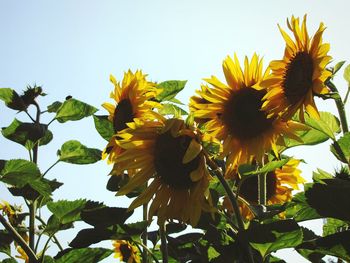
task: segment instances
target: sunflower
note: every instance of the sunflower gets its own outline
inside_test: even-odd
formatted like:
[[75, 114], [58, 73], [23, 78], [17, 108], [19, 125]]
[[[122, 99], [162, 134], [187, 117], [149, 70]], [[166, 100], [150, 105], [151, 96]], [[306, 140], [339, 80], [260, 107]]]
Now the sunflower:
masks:
[[270, 90], [265, 97], [266, 100], [263, 105], [263, 109], [269, 111], [271, 115], [279, 115], [286, 119], [290, 119], [299, 109], [300, 120], [304, 120], [304, 110], [312, 117], [319, 119], [319, 114], [313, 98], [314, 94], [325, 94], [329, 92], [324, 83], [331, 75], [331, 71], [324, 69], [332, 58], [327, 54], [331, 46], [327, 43], [322, 43], [322, 37], [325, 27], [322, 22], [312, 39], [309, 37], [306, 26], [306, 14], [301, 25], [298, 18], [291, 17], [291, 21], [287, 20], [288, 27], [294, 35], [295, 41], [293, 41], [283, 29], [279, 26], [280, 31], [283, 37], [286, 42], [286, 46], [283, 59], [270, 62], [271, 74], [260, 84]]
[[[266, 178], [266, 183], [267, 205], [282, 204], [291, 200], [292, 198], [292, 190], [299, 190], [299, 185], [304, 183], [305, 181], [301, 175], [301, 171], [297, 168], [301, 160], [292, 159], [292, 157], [285, 165], [280, 168], [278, 168], [271, 172], [267, 173]], [[258, 176], [254, 176], [246, 179], [241, 183], [239, 190], [239, 196], [241, 197], [250, 204], [254, 205], [258, 204]], [[254, 217], [252, 213], [246, 204], [242, 202], [239, 203], [242, 217], [250, 220]], [[233, 211], [229, 201], [226, 198], [224, 201], [224, 205], [229, 211]]]
[[127, 184], [118, 191], [117, 195], [124, 195], [136, 188], [143, 185], [148, 181], [152, 181], [149, 185], [131, 204], [129, 210], [133, 209], [152, 200], [149, 210], [149, 222], [154, 215], [158, 215], [158, 224], [162, 224], [168, 219], [176, 219], [182, 222], [188, 222], [194, 226], [198, 221], [202, 210], [210, 211], [210, 208], [206, 200], [209, 194], [208, 188], [210, 176], [206, 168], [206, 162], [205, 158], [197, 131], [187, 127], [184, 121], [179, 119], [169, 119], [167, 120], [163, 118], [161, 121], [148, 121], [140, 125], [135, 124], [132, 128], [120, 132], [119, 135], [122, 139], [117, 141], [124, 152], [116, 158], [117, 168], [121, 170], [132, 169], [137, 169], [137, 173], [133, 176]]
[[139, 263], [141, 262], [139, 254], [139, 251], [137, 247], [133, 245], [129, 242], [125, 240], [116, 240], [112, 242], [115, 249], [115, 253], [114, 257], [120, 260], [121, 261], [129, 263]]
[[144, 119], [155, 119], [156, 113], [152, 111], [152, 108], [159, 108], [162, 106], [157, 102], [154, 99], [161, 90], [156, 88], [155, 84], [146, 80], [146, 76], [140, 71], [133, 72], [129, 70], [130, 71], [124, 73], [124, 77], [121, 83], [116, 80], [114, 76], [110, 75], [110, 80], [114, 85], [114, 90], [110, 95], [111, 98], [115, 100], [116, 104], [106, 103], [101, 105], [110, 113], [108, 118], [113, 124], [115, 135], [110, 140], [103, 152], [102, 157], [104, 160], [109, 154], [108, 161], [109, 163], [113, 163], [116, 156], [120, 154], [122, 150], [116, 143], [117, 138], [117, 133], [128, 127], [127, 124], [133, 122], [135, 118]]
[[261, 88], [259, 84], [267, 74], [267, 72], [263, 73], [263, 67], [262, 60], [255, 53], [250, 62], [246, 56], [244, 66], [245, 66], [243, 71], [235, 54], [233, 61], [229, 56], [223, 61], [223, 69], [227, 83], [227, 85], [221, 82], [214, 76], [206, 80], [212, 87], [203, 85], [201, 90], [195, 92], [201, 97], [193, 97], [190, 102], [190, 107], [195, 118], [205, 120], [204, 127], [205, 131], [219, 140], [223, 141], [223, 151], [221, 155], [222, 158], [227, 157], [227, 168], [226, 176], [230, 177], [232, 173], [239, 164], [250, 162], [254, 158], [261, 161], [265, 152], [272, 149], [278, 156], [276, 144], [281, 135], [286, 135], [294, 139], [299, 139], [293, 134], [297, 130], [306, 128], [302, 125], [291, 121], [285, 122], [277, 118], [268, 118], [267, 113], [260, 109], [263, 103], [262, 99], [266, 94], [266, 89]]

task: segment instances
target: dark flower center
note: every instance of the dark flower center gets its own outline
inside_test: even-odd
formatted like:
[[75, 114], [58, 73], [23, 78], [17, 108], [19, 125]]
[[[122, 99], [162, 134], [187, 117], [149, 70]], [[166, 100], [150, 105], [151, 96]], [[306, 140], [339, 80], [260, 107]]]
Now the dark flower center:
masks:
[[[252, 203], [258, 203], [258, 176], [253, 176], [244, 180], [240, 188], [240, 190], [239, 195], [243, 197], [246, 200]], [[267, 200], [268, 200], [273, 196], [275, 195], [277, 186], [277, 184], [276, 186], [277, 180], [276, 176], [274, 172], [268, 172], [266, 176], [266, 182]]]
[[189, 162], [185, 164], [182, 163], [183, 156], [184, 156], [192, 139], [191, 137], [185, 135], [176, 137], [173, 137], [169, 131], [162, 134], [157, 138], [155, 146], [155, 154], [154, 163], [157, 175], [161, 178], [162, 182], [168, 185], [173, 188], [178, 189], [188, 189], [194, 184], [190, 178], [190, 173], [198, 168], [199, 162], [199, 156]]
[[228, 127], [228, 131], [237, 138], [241, 140], [250, 139], [254, 138], [262, 134], [272, 126], [273, 119], [268, 119], [265, 112], [261, 110], [262, 103], [262, 99], [266, 92], [261, 90], [260, 91], [253, 88], [243, 88], [237, 91], [234, 91], [224, 107], [224, 111], [221, 117], [224, 124]]
[[121, 244], [119, 248], [120, 251], [123, 257], [123, 261], [127, 262], [131, 256], [131, 250], [129, 246], [127, 245], [129, 244]]
[[129, 99], [124, 99], [120, 101], [115, 109], [113, 123], [115, 132], [118, 132], [126, 128], [128, 128], [127, 127], [126, 123], [131, 122], [132, 122], [134, 117], [133, 113], [133, 109], [131, 103]]
[[294, 104], [298, 102], [305, 96], [312, 86], [313, 66], [313, 61], [311, 56], [306, 52], [298, 52], [287, 66], [287, 69], [284, 76], [284, 80], [283, 84], [285, 95], [288, 101], [292, 104]]

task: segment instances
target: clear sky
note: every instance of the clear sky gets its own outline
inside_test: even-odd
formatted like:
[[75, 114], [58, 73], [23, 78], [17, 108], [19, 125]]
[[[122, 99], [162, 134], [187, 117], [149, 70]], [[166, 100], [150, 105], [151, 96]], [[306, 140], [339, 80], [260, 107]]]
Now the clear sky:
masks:
[[[140, 69], [149, 74], [149, 80], [160, 81], [173, 79], [188, 80], [186, 88], [178, 97], [186, 104], [195, 89], [199, 88], [202, 79], [214, 75], [223, 80], [221, 65], [223, 58], [236, 52], [242, 62], [245, 55], [251, 56], [255, 52], [264, 57], [265, 66], [273, 59], [282, 59], [284, 42], [278, 30], [277, 23], [286, 29], [286, 18], [293, 15], [301, 17], [307, 13], [309, 34], [313, 34], [322, 20], [327, 27], [323, 40], [331, 44], [331, 54], [334, 62], [345, 60], [350, 63], [349, 33], [350, 23], [349, 13], [350, 2], [346, 0], [292, 1], [283, 1], [271, 0], [267, 1], [201, 0], [134, 0], [94, 1], [88, 0], [34, 1], [0, 0], [0, 87], [10, 87], [18, 91], [23, 90], [27, 85], [40, 84], [48, 95], [40, 99], [40, 104], [46, 106], [56, 100], [62, 100], [69, 95], [98, 107], [100, 115], [108, 113], [99, 105], [106, 101], [110, 101], [109, 94], [113, 87], [108, 78], [111, 73], [120, 81], [124, 71]], [[111, 206], [127, 206], [127, 199], [117, 198], [105, 189], [108, 173], [111, 168], [103, 161], [93, 165], [79, 166], [60, 164], [49, 173], [48, 179], [56, 178], [66, 184], [54, 193], [54, 200], [64, 199], [86, 198], [102, 201]], [[54, 122], [50, 127], [54, 134], [54, 139], [51, 144], [42, 148], [39, 153], [39, 167], [43, 172], [56, 160], [56, 152], [64, 142], [70, 139], [77, 139], [87, 146], [101, 149], [106, 145], [94, 129], [92, 117], [83, 121], [61, 124]], [[308, 164], [302, 166], [304, 177], [310, 180], [314, 169], [319, 167], [331, 173], [338, 164], [328, 152], [329, 142], [311, 149], [307, 147], [297, 148], [289, 153], [298, 158], [303, 158]], [[0, 137], [0, 159], [27, 158], [27, 152], [19, 146]], [[0, 127], [8, 126], [15, 115], [0, 102]], [[289, 262], [305, 262], [301, 257], [289, 251], [284, 251], [278, 254]], [[317, 101], [319, 108], [335, 112], [335, 107], [329, 102]], [[5, 188], [0, 185], [0, 200], [13, 200]], [[341, 91], [345, 94], [346, 84], [339, 76], [335, 81]], [[44, 120], [50, 121], [53, 116], [44, 116]], [[319, 224], [315, 222], [317, 232], [321, 231]], [[15, 116], [26, 121], [25, 115]], [[15, 199], [16, 204], [22, 203], [22, 199]], [[71, 239], [76, 231], [71, 231]], [[112, 257], [105, 262], [113, 262]]]

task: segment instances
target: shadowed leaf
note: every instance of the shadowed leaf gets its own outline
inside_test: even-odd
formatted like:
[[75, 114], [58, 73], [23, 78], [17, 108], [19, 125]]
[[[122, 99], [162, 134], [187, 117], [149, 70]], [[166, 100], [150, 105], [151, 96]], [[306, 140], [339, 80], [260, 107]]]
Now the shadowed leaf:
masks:
[[67, 100], [66, 100], [59, 108], [56, 113], [56, 117], [55, 118], [58, 122], [63, 123], [69, 121], [74, 121], [93, 115], [97, 110], [96, 108], [90, 105], [75, 99], [71, 98]]
[[108, 116], [101, 116], [95, 115], [93, 116], [95, 127], [96, 129], [101, 136], [103, 138], [107, 141], [109, 141], [112, 136], [115, 134], [113, 124], [112, 122], [108, 120]]

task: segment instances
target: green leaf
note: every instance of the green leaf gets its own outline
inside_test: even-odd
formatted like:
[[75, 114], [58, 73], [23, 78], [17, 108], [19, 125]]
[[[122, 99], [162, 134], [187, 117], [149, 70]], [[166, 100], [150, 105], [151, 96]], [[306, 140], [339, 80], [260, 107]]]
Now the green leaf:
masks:
[[58, 218], [54, 215], [51, 215], [44, 229], [43, 233], [49, 236], [51, 236], [58, 232], [58, 231], [65, 230], [71, 228], [73, 228], [73, 223], [71, 222], [66, 224], [62, 224]]
[[62, 200], [54, 202], [49, 202], [47, 205], [48, 209], [57, 217], [60, 222], [60, 223], [65, 224], [80, 220], [81, 220], [80, 214], [83, 209], [84, 209], [87, 202], [86, 200], [82, 199], [77, 199], [79, 200], [72, 201]]
[[18, 159], [16, 160], [10, 160], [6, 162], [4, 168], [0, 172], [1, 178], [0, 176], [0, 181], [2, 181], [17, 188], [22, 188], [29, 187], [33, 189], [38, 193], [43, 196], [48, 197], [51, 195], [52, 191], [50, 185], [47, 180], [41, 177], [41, 174], [36, 164], [32, 162], [25, 160]]
[[[325, 263], [326, 262], [321, 259], [326, 255], [319, 253], [309, 250], [305, 249], [297, 249], [297, 252], [305, 258], [309, 260], [311, 262]], [[303, 235], [303, 242], [310, 241], [319, 238], [319, 236], [309, 229], [302, 227]]]
[[138, 238], [139, 238], [142, 233], [146, 230], [148, 223], [147, 221], [141, 221], [139, 222], [127, 224], [117, 225], [116, 229], [113, 230], [114, 232], [112, 236], [113, 239], [130, 239], [131, 237]]
[[334, 179], [324, 179], [322, 183], [317, 183], [313, 184], [310, 188], [305, 191], [306, 200], [309, 205], [316, 210], [318, 214], [324, 217], [330, 217], [342, 220], [350, 221], [350, 181], [336, 178]]
[[0, 252], [4, 253], [9, 256], [11, 257], [11, 246], [10, 246], [13, 241], [13, 239], [11, 235], [6, 231], [2, 230], [0, 230]]
[[16, 119], [7, 127], [2, 129], [2, 133], [4, 137], [10, 140], [18, 143], [24, 146], [30, 151], [33, 147], [38, 140], [40, 145], [44, 145], [50, 142], [53, 136], [51, 132], [46, 128], [49, 127], [45, 124], [27, 123], [23, 123]]
[[177, 105], [168, 103], [169, 104], [162, 104], [163, 107], [159, 110], [159, 113], [163, 115], [173, 115], [175, 117], [180, 117], [181, 115], [185, 115], [189, 114], [178, 106]]
[[81, 219], [85, 222], [95, 227], [104, 228], [117, 224], [123, 224], [133, 213], [133, 211], [128, 212], [127, 208], [109, 207], [98, 207], [96, 208], [90, 209], [86, 209], [81, 212]]
[[12, 109], [22, 111], [26, 109], [25, 103], [23, 101], [19, 95], [13, 89], [9, 88], [0, 88], [0, 99], [4, 101], [6, 106]]
[[245, 232], [247, 238], [250, 244], [261, 253], [262, 256], [265, 257], [271, 253], [284, 248], [290, 248], [299, 245], [302, 241], [303, 236], [302, 231], [298, 225], [294, 220], [282, 220], [266, 224], [251, 223], [249, 227]]
[[337, 117], [328, 112], [320, 112], [320, 120], [317, 120], [306, 115], [305, 116], [305, 124], [323, 133], [333, 140], [335, 140], [335, 134], [339, 133], [341, 131], [340, 127], [340, 123]]
[[3, 260], [2, 259], [1, 263], [19, 263], [13, 258], [8, 258]]
[[240, 165], [238, 169], [239, 173], [242, 177], [250, 175], [256, 175], [270, 172], [275, 170], [276, 169], [281, 167], [287, 163], [290, 159], [288, 158], [284, 159], [275, 161], [271, 161], [265, 165], [261, 168], [260, 169], [256, 169], [256, 166], [247, 164]]
[[181, 105], [186, 105], [179, 100], [175, 98], [174, 98], [167, 101], [172, 102], [173, 102], [173, 103]]
[[340, 70], [346, 61], [341, 61], [339, 62], [334, 66], [333, 71], [333, 76]]
[[349, 163], [350, 165], [350, 132], [346, 132], [342, 137], [331, 145], [331, 149], [332, 153], [336, 156], [337, 159], [345, 163]]
[[162, 90], [162, 92], [155, 98], [159, 101], [168, 101], [174, 98], [185, 86], [187, 81], [169, 80], [171, 81], [166, 81], [158, 84], [157, 87], [157, 88]]
[[312, 178], [314, 182], [323, 183], [323, 180], [326, 179], [333, 179], [334, 177], [330, 174], [323, 170], [318, 168], [317, 171], [318, 172], [313, 172], [313, 176]]
[[75, 248], [83, 248], [88, 247], [93, 244], [95, 244], [101, 241], [111, 239], [112, 234], [113, 236], [113, 231], [109, 229], [99, 228], [92, 228], [88, 229], [84, 229], [78, 232], [77, 236], [70, 242], [69, 246]]
[[64, 162], [76, 164], [89, 164], [94, 163], [100, 160], [101, 160], [102, 153], [100, 150], [93, 148], [89, 148], [83, 145], [78, 141], [74, 140], [71, 140], [64, 143], [61, 148], [58, 152], [59, 160]]
[[208, 249], [208, 258], [210, 262], [211, 260], [216, 258], [220, 256], [220, 253], [217, 251], [216, 251], [214, 247], [210, 246]]
[[102, 248], [82, 248], [80, 249], [75, 249], [69, 250], [69, 251], [58, 258], [56, 258], [56, 263], [95, 263], [100, 261], [109, 256], [113, 253], [113, 250]]
[[90, 105], [75, 99], [71, 98], [71, 99], [66, 100], [57, 111], [55, 119], [59, 122], [62, 123], [69, 121], [74, 121], [93, 115], [97, 110], [96, 108]]
[[47, 111], [50, 113], [54, 112], [55, 114], [61, 106], [62, 104], [62, 102], [56, 101], [51, 104], [52, 105], [47, 106]]
[[304, 242], [295, 248], [298, 249], [303, 249], [312, 251], [326, 255], [329, 255], [341, 258], [349, 263], [350, 259], [350, 230], [338, 233], [312, 240]]
[[300, 192], [295, 195], [291, 201], [287, 204], [286, 213], [287, 218], [292, 218], [296, 221], [299, 222], [308, 220], [317, 219], [321, 218], [322, 216], [318, 214], [316, 210], [309, 205], [306, 200], [305, 194], [304, 192]]
[[349, 65], [344, 69], [344, 73], [343, 75], [344, 79], [348, 82], [348, 86], [350, 86], [350, 65]]
[[326, 236], [340, 232], [348, 228], [349, 226], [349, 224], [348, 223], [338, 219], [331, 218], [327, 218], [323, 226], [323, 236]]
[[283, 138], [284, 142], [285, 148], [290, 148], [301, 145], [315, 145], [319, 144], [328, 140], [329, 138], [327, 135], [322, 132], [317, 130], [310, 127], [310, 130], [304, 131], [297, 131], [296, 134], [301, 140], [302, 141], [298, 141], [285, 137]]
[[108, 121], [108, 116], [101, 116], [95, 115], [93, 116], [94, 120], [95, 127], [98, 132], [101, 136], [103, 138], [107, 141], [109, 141], [112, 136], [115, 134], [113, 124], [109, 119]]

